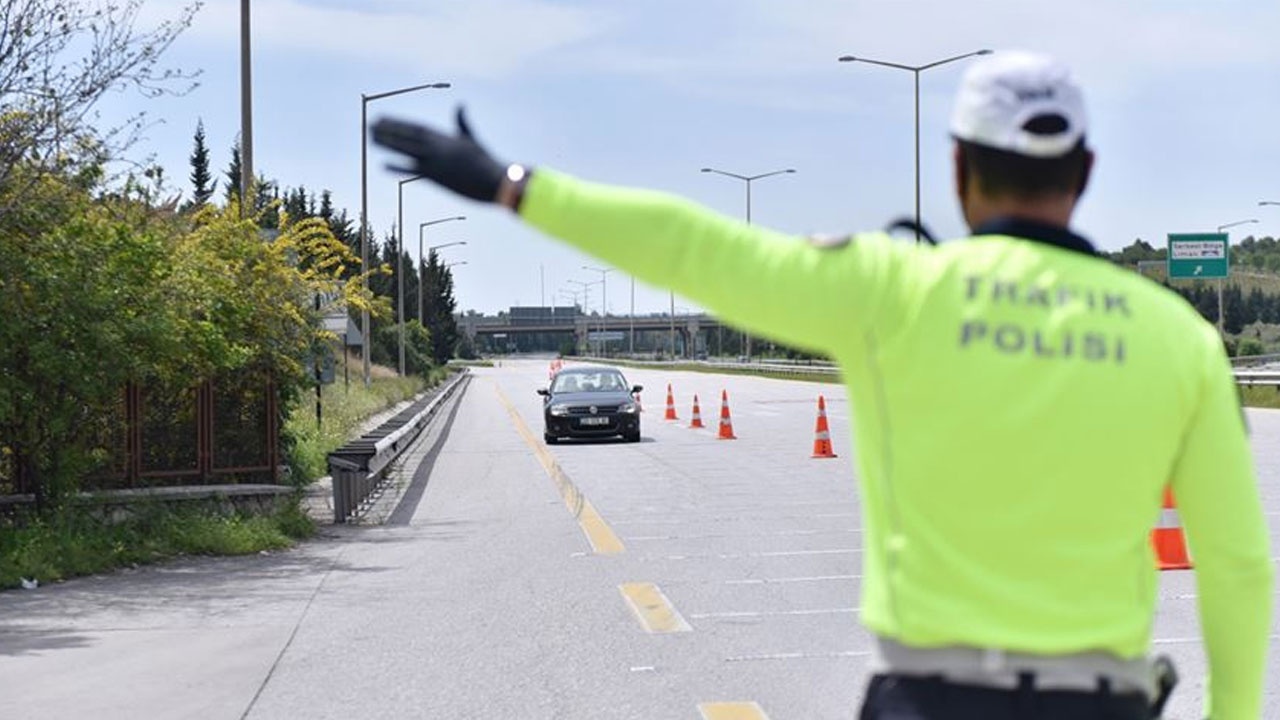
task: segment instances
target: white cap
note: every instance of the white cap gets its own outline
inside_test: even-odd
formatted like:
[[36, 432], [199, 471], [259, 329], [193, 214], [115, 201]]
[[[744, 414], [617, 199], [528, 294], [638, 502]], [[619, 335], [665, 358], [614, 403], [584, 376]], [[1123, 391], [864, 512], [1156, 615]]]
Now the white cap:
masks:
[[[1085, 135], [1086, 121], [1082, 92], [1065, 65], [1047, 56], [1019, 51], [1001, 51], [972, 64], [964, 75], [956, 100], [951, 121], [951, 133], [957, 139], [1027, 156], [1042, 158], [1060, 157], [1072, 149]], [[1028, 123], [1037, 118], [1047, 118], [1036, 122], [1038, 126], [1028, 130]]]

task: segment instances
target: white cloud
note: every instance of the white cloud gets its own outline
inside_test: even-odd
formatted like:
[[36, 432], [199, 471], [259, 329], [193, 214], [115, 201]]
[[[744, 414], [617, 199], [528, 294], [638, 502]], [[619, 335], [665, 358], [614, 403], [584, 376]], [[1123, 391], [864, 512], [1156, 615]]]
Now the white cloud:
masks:
[[[860, 102], [834, 78], [853, 71], [836, 63], [837, 55], [856, 54], [907, 64], [921, 64], [978, 49], [1032, 49], [1058, 55], [1071, 65], [1092, 97], [1125, 97], [1159, 79], [1166, 82], [1182, 73], [1248, 73], [1280, 65], [1280, 48], [1269, 35], [1280, 23], [1280, 4], [1252, 4], [1226, 12], [1214, 6], [1139, 1], [1085, 0], [1051, 6], [1022, 0], [946, 1], [902, 0], [804, 0], [712, 0], [692, 6], [658, 0], [630, 10], [624, 29], [604, 42], [574, 46], [570, 54], [556, 54], [551, 63], [563, 72], [651, 79], [688, 95], [764, 108], [858, 112]], [[891, 70], [863, 68], [854, 82], [911, 96], [910, 78], [893, 79]]]
[[[517, 71], [525, 64], [550, 51], [590, 39], [613, 27], [614, 15], [604, 10], [567, 7], [547, 0], [468, 0], [464, 2], [428, 3], [415, 2], [347, 3], [344, 7], [293, 0], [254, 0], [251, 7], [254, 50], [283, 49], [327, 57], [349, 58], [352, 62], [375, 62], [450, 77], [496, 76]], [[240, 5], [234, 0], [208, 0], [188, 34], [193, 41], [232, 47], [239, 39]]]

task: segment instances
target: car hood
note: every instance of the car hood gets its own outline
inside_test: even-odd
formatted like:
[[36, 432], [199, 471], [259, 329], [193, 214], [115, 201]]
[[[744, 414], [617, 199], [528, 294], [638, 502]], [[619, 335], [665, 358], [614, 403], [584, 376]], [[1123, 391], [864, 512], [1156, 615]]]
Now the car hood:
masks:
[[634, 400], [629, 393], [624, 391], [610, 391], [606, 392], [586, 392], [562, 393], [551, 395], [550, 403], [562, 403], [572, 405], [594, 405], [599, 406], [618, 405]]

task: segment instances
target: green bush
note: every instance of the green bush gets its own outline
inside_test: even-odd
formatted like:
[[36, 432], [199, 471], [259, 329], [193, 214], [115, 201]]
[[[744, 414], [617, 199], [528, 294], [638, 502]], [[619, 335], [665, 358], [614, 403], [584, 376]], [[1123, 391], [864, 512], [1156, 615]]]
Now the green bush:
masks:
[[302, 488], [327, 474], [327, 454], [346, 443], [369, 417], [415, 395], [431, 385], [437, 384], [446, 372], [435, 367], [426, 379], [416, 376], [384, 378], [375, 378], [367, 388], [357, 376], [347, 385], [336, 383], [322, 387], [320, 425], [316, 423], [314, 393], [305, 395], [306, 400], [295, 406], [285, 423], [282, 435], [293, 484]]
[[45, 583], [186, 555], [242, 555], [285, 548], [314, 533], [314, 524], [294, 500], [273, 515], [255, 516], [191, 508], [172, 508], [157, 504], [134, 506], [130, 518], [111, 523], [81, 507], [0, 524], [0, 589], [18, 587], [24, 577]]
[[1266, 352], [1262, 342], [1255, 338], [1244, 338], [1239, 341], [1237, 349], [1237, 355], [1242, 356], [1262, 355]]

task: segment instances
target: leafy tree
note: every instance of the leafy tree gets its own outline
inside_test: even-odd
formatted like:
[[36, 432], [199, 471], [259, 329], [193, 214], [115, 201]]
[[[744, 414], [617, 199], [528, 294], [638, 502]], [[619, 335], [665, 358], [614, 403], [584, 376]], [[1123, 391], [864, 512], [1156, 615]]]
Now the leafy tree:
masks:
[[43, 182], [46, 172], [62, 176], [87, 168], [100, 172], [103, 158], [118, 156], [135, 141], [147, 122], [143, 111], [116, 125], [103, 125], [93, 109], [108, 92], [133, 89], [147, 96], [184, 92], [193, 87], [192, 75], [159, 66], [161, 55], [192, 20], [197, 3], [179, 9], [174, 19], [147, 30], [137, 26], [143, 0], [121, 0], [111, 3], [88, 3], [71, 0], [6, 0], [0, 8], [0, 113], [0, 215], [7, 214], [25, 202], [28, 190], [46, 200], [51, 188]]
[[78, 477], [95, 462], [95, 436], [127, 381], [158, 387], [189, 387], [221, 373], [258, 369], [271, 372], [287, 401], [306, 385], [305, 363], [317, 340], [329, 340], [319, 323], [313, 300], [318, 296], [383, 315], [387, 303], [374, 301], [360, 286], [362, 273], [346, 271], [358, 262], [320, 219], [296, 220], [282, 213], [278, 237], [264, 242], [256, 217], [241, 218], [236, 202], [223, 209], [209, 204], [188, 216], [154, 205], [155, 192], [130, 181], [121, 189], [95, 195], [102, 173], [65, 176], [42, 174], [36, 183], [26, 183], [28, 201], [0, 219], [0, 334], [0, 440], [18, 473], [36, 486], [40, 503], [47, 506], [75, 489]]
[[1132, 244], [1115, 253], [1110, 253], [1108, 257], [1119, 264], [1128, 265], [1136, 265], [1140, 261], [1163, 260], [1167, 251], [1163, 249], [1158, 250], [1140, 238], [1136, 238]]
[[169, 219], [140, 206], [124, 192], [95, 203], [89, 191], [98, 177], [53, 175], [30, 167], [10, 169], [10, 177], [20, 181], [24, 202], [0, 220], [0, 332], [0, 439], [13, 455], [16, 473], [32, 481], [42, 505], [66, 493], [91, 460], [86, 441], [95, 428], [94, 418], [102, 415], [127, 381], [175, 368], [184, 352], [181, 308], [168, 302], [166, 288], [171, 278], [168, 239]]
[[198, 121], [193, 140], [193, 149], [189, 161], [191, 168], [190, 179], [193, 189], [193, 194], [191, 202], [191, 207], [198, 207], [207, 203], [216, 189], [216, 182], [210, 172], [208, 148], [205, 143], [205, 134], [202, 121]]
[[[261, 219], [253, 217], [241, 218], [236, 203], [221, 209], [210, 207], [196, 217], [196, 227], [175, 246], [176, 271], [188, 296], [182, 299], [192, 330], [199, 336], [194, 346], [208, 349], [207, 358], [210, 364], [197, 369], [203, 374], [242, 367], [251, 361], [264, 365], [281, 374], [305, 382], [305, 360], [316, 340], [330, 340], [319, 327], [314, 302], [317, 293], [328, 300], [317, 312], [324, 315], [338, 302], [357, 309], [368, 308], [376, 315], [386, 314], [387, 306], [361, 289], [362, 272], [346, 278], [345, 267], [359, 262], [334, 236], [323, 221], [314, 218], [295, 220], [286, 213], [280, 216], [279, 235], [267, 242], [260, 235]], [[262, 213], [276, 215], [274, 205]]]

